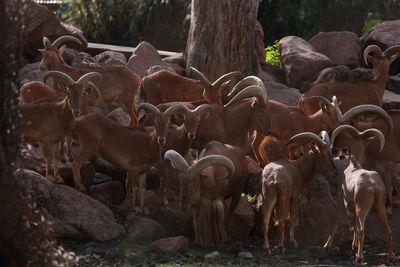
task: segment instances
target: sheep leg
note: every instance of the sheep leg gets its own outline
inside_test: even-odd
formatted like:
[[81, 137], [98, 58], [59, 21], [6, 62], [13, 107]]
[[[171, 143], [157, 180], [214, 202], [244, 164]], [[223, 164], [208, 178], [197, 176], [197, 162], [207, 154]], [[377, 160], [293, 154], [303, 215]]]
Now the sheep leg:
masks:
[[55, 180], [55, 183], [64, 183], [64, 181], [62, 177], [58, 174], [60, 160], [58, 158], [59, 152], [59, 142], [58, 142], [51, 144], [50, 147], [52, 155], [53, 168], [53, 172]]
[[365, 235], [365, 221], [366, 217], [370, 211], [374, 201], [374, 196], [368, 191], [359, 191], [355, 193], [354, 201], [355, 205], [356, 221], [356, 227], [358, 243], [358, 248], [356, 255], [356, 262], [361, 263], [364, 261], [363, 248], [364, 239]]
[[76, 189], [81, 192], [86, 190], [85, 186], [83, 184], [80, 173], [80, 170], [82, 166], [86, 161], [90, 159], [91, 156], [95, 154], [96, 148], [97, 147], [91, 147], [83, 145], [82, 147], [82, 151], [81, 152], [73, 162], [72, 164], [72, 168], [74, 177], [74, 181]]
[[292, 200], [290, 211], [290, 238], [289, 243], [290, 241], [293, 245], [293, 246], [297, 248], [298, 246], [298, 244], [295, 238], [295, 227], [297, 227], [298, 223], [298, 201], [294, 200], [293, 202]]
[[384, 208], [384, 203], [383, 196], [379, 201], [376, 208], [378, 217], [384, 229], [386, 236], [388, 247], [388, 256], [389, 260], [394, 260], [395, 256], [393, 250], [393, 246], [392, 233], [388, 223], [386, 211]]
[[340, 188], [338, 192], [338, 199], [336, 211], [335, 218], [333, 225], [328, 238], [326, 242], [323, 247], [324, 248], [326, 249], [331, 247], [334, 236], [336, 233], [338, 229], [340, 223], [343, 219], [346, 213], [346, 209], [344, 204], [343, 193], [342, 189], [339, 187]]
[[[252, 148], [256, 159], [261, 166], [265, 165], [265, 163], [263, 157], [265, 153], [262, 153], [262, 148], [259, 146], [262, 144], [264, 137], [264, 135], [258, 131], [256, 131], [255, 136], [255, 137], [252, 142]], [[265, 147], [264, 148], [265, 150]]]
[[358, 230], [356, 226], [356, 221], [354, 220], [352, 228], [353, 233], [352, 250], [357, 250], [358, 246]]
[[235, 210], [240, 200], [241, 196], [241, 192], [237, 193], [234, 193], [231, 200], [231, 204], [228, 211], [228, 222], [230, 222], [233, 216]]
[[272, 212], [276, 204], [277, 200], [277, 194], [276, 189], [271, 187], [269, 191], [267, 193], [266, 191], [264, 187], [263, 187], [262, 191], [263, 199], [262, 208], [263, 216], [264, 236], [264, 248], [269, 255], [271, 255], [271, 251], [268, 239], [269, 225], [271, 217]]
[[150, 214], [149, 210], [145, 207], [145, 202], [146, 184], [146, 172], [142, 172], [144, 173], [139, 174], [138, 178], [139, 186], [139, 201], [140, 207], [144, 214], [144, 215], [148, 215]]
[[72, 138], [69, 134], [68, 136], [66, 136], [67, 153], [68, 160], [71, 162], [74, 160], [74, 156], [72, 152]]
[[51, 177], [49, 174], [49, 171], [51, 167], [52, 159], [52, 155], [50, 146], [51, 146], [50, 144], [46, 143], [42, 143], [42, 150], [43, 156], [45, 160], [46, 164], [45, 177], [46, 179], [52, 182], [55, 182], [55, 177]]
[[285, 234], [284, 230], [285, 226], [285, 220], [283, 219], [282, 218], [279, 222], [279, 237], [280, 235], [278, 247], [279, 249], [280, 247], [281, 253], [284, 253], [285, 251], [284, 240], [285, 242]]

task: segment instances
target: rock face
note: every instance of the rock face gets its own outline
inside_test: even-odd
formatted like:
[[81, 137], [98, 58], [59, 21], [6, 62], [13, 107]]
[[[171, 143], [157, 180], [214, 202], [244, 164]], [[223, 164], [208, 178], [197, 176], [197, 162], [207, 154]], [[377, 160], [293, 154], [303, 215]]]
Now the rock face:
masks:
[[[247, 200], [245, 196], [242, 196], [234, 212], [234, 214], [230, 223], [230, 233], [232, 238], [236, 240], [246, 241], [249, 237], [250, 231], [252, 230], [254, 223], [254, 215], [255, 217], [254, 211], [250, 204]], [[229, 203], [228, 207], [231, 204]]]
[[104, 65], [102, 66], [113, 65], [125, 65], [127, 62], [127, 60], [124, 54], [119, 52], [113, 51], [105, 51], [95, 56], [95, 58], [99, 64]]
[[257, 56], [259, 62], [261, 63], [265, 62], [265, 45], [263, 39], [264, 41], [264, 34], [263, 29], [261, 24], [257, 19], [255, 26], [255, 32], [254, 41], [255, 49]]
[[126, 223], [127, 231], [131, 240], [141, 242], [152, 242], [162, 237], [164, 230], [162, 226], [156, 221], [148, 218], [142, 217], [137, 216], [132, 213], [130, 213], [126, 219]]
[[268, 95], [268, 99], [278, 101], [285, 104], [294, 106], [298, 105], [298, 101], [302, 94], [295, 88], [291, 88], [283, 84], [275, 82], [263, 80], [267, 90]]
[[23, 169], [18, 169], [15, 173], [16, 178], [24, 181], [24, 188], [25, 192], [31, 195], [45, 214], [46, 219], [52, 222], [52, 226], [55, 236], [82, 239], [89, 239], [99, 241], [107, 241], [116, 237], [125, 232], [125, 228], [117, 223], [111, 210], [96, 200], [68, 186], [54, 184], [48, 181], [43, 177], [35, 172]]
[[321, 32], [312, 38], [309, 42], [317, 52], [323, 54], [332, 60], [333, 64], [338, 65], [346, 65], [352, 68], [359, 67], [361, 58], [360, 59], [361, 51], [361, 45], [356, 34], [352, 32], [344, 31], [339, 32]]
[[90, 66], [91, 67], [100, 67], [100, 65], [90, 54], [83, 52], [78, 52], [77, 50], [70, 48], [66, 48], [62, 56], [63, 56], [64, 61], [69, 65], [73, 67], [81, 64]]
[[[20, 82], [21, 85], [33, 81], [43, 81], [43, 78], [46, 72], [38, 69], [39, 65], [39, 62], [35, 63], [33, 63], [25, 65], [24, 67], [19, 70], [18, 74]], [[52, 84], [48, 83], [49, 86], [52, 86]], [[49, 81], [51, 80], [53, 79], [49, 79]]]
[[188, 242], [189, 244], [188, 238], [187, 238], [183, 236], [176, 236], [178, 237], [173, 237], [163, 238], [156, 241], [150, 244], [150, 248], [154, 251], [161, 254], [172, 253], [177, 253], [185, 251], [188, 249]]
[[30, 12], [25, 12], [25, 32], [27, 35], [24, 45], [24, 53], [30, 56], [33, 56], [39, 54], [38, 49], [43, 48], [42, 40], [44, 35], [52, 41], [61, 36], [66, 35], [73, 35], [82, 41], [82, 45], [72, 42], [68, 43], [68, 46], [76, 49], [81, 50], [87, 47], [87, 41], [83, 36], [82, 31], [72, 26], [60, 22], [52, 12], [47, 8], [36, 3], [32, 0], [28, 0], [27, 3], [27, 9]]
[[317, 52], [310, 44], [300, 37], [292, 36], [287, 36], [280, 40], [279, 45], [281, 53], [283, 69], [285, 74], [286, 82], [290, 87], [299, 88], [302, 81], [307, 81], [313, 77], [316, 73], [329, 66], [333, 65], [332, 61], [326, 56]]
[[127, 66], [142, 78], [145, 74], [146, 70], [155, 65], [167, 66], [167, 64], [161, 60], [161, 57], [157, 51], [157, 49], [153, 47], [150, 43], [143, 41], [136, 47], [128, 61]]
[[95, 199], [101, 202], [108, 207], [112, 207], [115, 205], [119, 205], [123, 200], [125, 196], [125, 192], [124, 187], [119, 181], [109, 181], [111, 182], [107, 182], [97, 185], [91, 186], [89, 191], [89, 195]]

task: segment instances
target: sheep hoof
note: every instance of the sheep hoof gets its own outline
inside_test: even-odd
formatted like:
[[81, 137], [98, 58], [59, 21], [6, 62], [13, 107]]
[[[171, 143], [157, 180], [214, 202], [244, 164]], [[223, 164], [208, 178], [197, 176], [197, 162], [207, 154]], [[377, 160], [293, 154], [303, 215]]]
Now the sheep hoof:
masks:
[[265, 255], [271, 256], [272, 254], [271, 249], [270, 248], [266, 248], [264, 252], [264, 256]]
[[356, 259], [355, 264], [358, 265], [366, 265], [366, 262], [364, 262], [363, 258], [356, 256]]
[[388, 261], [391, 262], [393, 262], [395, 260], [395, 256], [393, 252], [391, 253], [389, 253], [388, 257]]

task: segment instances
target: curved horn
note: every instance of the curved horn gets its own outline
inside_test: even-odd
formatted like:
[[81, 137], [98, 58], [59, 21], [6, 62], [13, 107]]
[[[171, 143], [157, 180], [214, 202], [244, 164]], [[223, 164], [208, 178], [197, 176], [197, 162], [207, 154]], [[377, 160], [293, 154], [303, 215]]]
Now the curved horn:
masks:
[[80, 41], [77, 37], [76, 37], [68, 35], [65, 35], [58, 38], [52, 43], [52, 47], [57, 48], [62, 44], [69, 41], [75, 42], [81, 45], [82, 45], [81, 39]]
[[386, 57], [391, 57], [391, 56], [400, 52], [400, 45], [394, 45], [396, 46], [392, 46], [387, 49], [383, 52], [383, 55]]
[[55, 77], [62, 80], [67, 86], [69, 86], [73, 84], [74, 82], [72, 78], [68, 75], [62, 72], [58, 71], [49, 71], [44, 75], [43, 79], [45, 83], [47, 79], [51, 77]]
[[211, 109], [211, 105], [207, 104], [203, 104], [197, 107], [193, 110], [191, 112], [203, 113], [206, 109]]
[[385, 142], [385, 138], [383, 134], [380, 130], [373, 128], [372, 129], [368, 129], [362, 132], [361, 135], [362, 137], [367, 138], [373, 137], [377, 137], [380, 143], [380, 148], [379, 152], [381, 152], [383, 150]]
[[164, 114], [167, 114], [165, 115], [170, 116], [175, 112], [179, 110], [184, 110], [186, 112], [190, 112], [190, 109], [183, 104], [181, 103], [176, 103], [174, 104], [164, 111]]
[[48, 40], [50, 39], [44, 36], [43, 39], [43, 43], [44, 47], [46, 50], [51, 48], [52, 45], [50, 40]]
[[346, 132], [350, 134], [350, 135], [354, 137], [354, 136], [358, 136], [360, 133], [356, 128], [350, 125], [342, 125], [338, 127], [333, 131], [331, 138], [331, 143], [334, 144], [335, 140], [338, 136], [344, 132]]
[[164, 159], [167, 160], [169, 160], [173, 166], [175, 168], [181, 173], [183, 173], [187, 171], [189, 167], [189, 166], [186, 161], [179, 153], [174, 150], [168, 150], [164, 155]]
[[99, 79], [99, 80], [103, 78], [103, 75], [97, 72], [89, 72], [80, 77], [76, 83], [80, 85], [83, 85], [89, 81], [91, 81], [93, 79]]
[[253, 85], [248, 87], [247, 87], [241, 91], [230, 100], [224, 107], [226, 107], [230, 106], [235, 103], [243, 99], [251, 97], [257, 97], [259, 101], [265, 102], [266, 101], [267, 101], [267, 91], [259, 86]]
[[85, 88], [89, 88], [91, 91], [95, 91], [100, 97], [101, 95], [101, 93], [97, 86], [93, 83], [94, 82], [89, 81], [84, 85]]
[[352, 108], [346, 112], [343, 116], [342, 123], [350, 123], [352, 119], [362, 114], [363, 113], [374, 113], [382, 117], [383, 120], [388, 124], [389, 128], [389, 134], [392, 132], [393, 128], [393, 122], [391, 118], [387, 112], [381, 108], [375, 105], [367, 104], [363, 105], [360, 105]]
[[332, 106], [332, 104], [329, 100], [324, 97], [320, 96], [313, 96], [309, 98], [311, 99], [309, 100], [317, 100], [322, 103], [326, 106]]
[[241, 75], [241, 72], [237, 71], [233, 71], [223, 75], [217, 79], [217, 80], [212, 83], [212, 85], [215, 90], [219, 89], [224, 82], [228, 81], [233, 77], [239, 75]]
[[206, 88], [212, 88], [212, 85], [210, 81], [206, 78], [204, 74], [195, 68], [194, 67], [190, 67], [190, 70], [196, 74], [196, 75], [202, 83]]
[[319, 136], [313, 133], [309, 132], [304, 132], [295, 135], [289, 139], [285, 145], [287, 147], [292, 145], [296, 145], [296, 143], [300, 143], [303, 144], [308, 143], [311, 141], [315, 142], [320, 149], [324, 144], [325, 144]]
[[157, 115], [160, 114], [160, 110], [155, 106], [149, 103], [143, 103], [138, 106], [137, 110], [138, 114], [142, 109], [147, 110], [145, 111], [155, 114], [153, 115]]
[[235, 170], [234, 164], [233, 163], [230, 159], [225, 156], [219, 155], [210, 155], [205, 157], [204, 157], [199, 160], [190, 167], [188, 171], [196, 175], [197, 175], [204, 169], [210, 166], [215, 165], [220, 165], [226, 168], [227, 168], [228, 172], [229, 172], [228, 177], [232, 176]]
[[373, 53], [374, 58], [375, 57], [378, 56], [382, 56], [382, 51], [379, 46], [373, 45], [369, 45], [369, 46], [365, 48], [363, 55], [366, 65], [368, 65], [367, 58], [367, 57], [369, 53]]
[[245, 88], [254, 85], [261, 86], [259, 87], [265, 88], [265, 87], [261, 79], [255, 76], [247, 76], [236, 84], [228, 94], [228, 96], [235, 95], [239, 92], [243, 90]]

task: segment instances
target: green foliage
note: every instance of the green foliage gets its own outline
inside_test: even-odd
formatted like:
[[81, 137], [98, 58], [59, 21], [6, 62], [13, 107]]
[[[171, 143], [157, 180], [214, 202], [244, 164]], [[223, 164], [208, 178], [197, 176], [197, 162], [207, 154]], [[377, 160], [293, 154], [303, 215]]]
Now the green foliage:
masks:
[[253, 195], [246, 195], [247, 201], [250, 203], [255, 203], [257, 200], [257, 195], [251, 196]]
[[279, 49], [279, 40], [276, 40], [273, 45], [268, 46], [265, 48], [266, 58], [266, 62], [267, 62], [274, 66], [278, 68], [281, 68], [281, 55]]
[[375, 26], [375, 25], [380, 23], [383, 21], [380, 19], [374, 19], [372, 20], [371, 20], [365, 24], [361, 31], [362, 37], [363, 37], [367, 34], [369, 30]]

